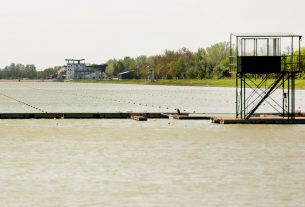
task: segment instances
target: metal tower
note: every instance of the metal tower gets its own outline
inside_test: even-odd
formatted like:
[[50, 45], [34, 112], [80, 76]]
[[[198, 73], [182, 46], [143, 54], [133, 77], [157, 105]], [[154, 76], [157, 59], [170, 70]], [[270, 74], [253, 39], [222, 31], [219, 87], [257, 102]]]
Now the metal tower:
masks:
[[[230, 71], [236, 74], [236, 118], [248, 119], [255, 115], [255, 114], [262, 105], [265, 105], [264, 110], [271, 109], [276, 114], [280, 115], [284, 118], [295, 119], [295, 80], [296, 74], [301, 72], [302, 60], [300, 49], [301, 35], [291, 34], [230, 34]], [[275, 92], [279, 93], [278, 89], [282, 89], [282, 97], [274, 96]]]

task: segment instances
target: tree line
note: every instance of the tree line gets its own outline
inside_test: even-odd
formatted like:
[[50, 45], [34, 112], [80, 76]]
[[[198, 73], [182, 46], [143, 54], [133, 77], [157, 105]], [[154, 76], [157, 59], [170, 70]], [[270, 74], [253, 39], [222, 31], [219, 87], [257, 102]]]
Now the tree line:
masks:
[[111, 59], [107, 62], [108, 66], [106, 72], [108, 76], [116, 76], [120, 73], [126, 71], [134, 71], [135, 75], [135, 78], [143, 79], [147, 78], [147, 74], [150, 69], [154, 70], [155, 76], [158, 79], [185, 79], [183, 78], [192, 79], [219, 78], [229, 77], [229, 52], [230, 50], [228, 42], [221, 42], [213, 45], [205, 49], [200, 47], [195, 53], [186, 48], [183, 48], [177, 51], [167, 50], [162, 55], [147, 56], [141, 56], [134, 58], [130, 57], [126, 57], [122, 59]]
[[24, 65], [22, 64], [18, 64], [12, 63], [12, 64], [2, 69], [0, 69], [0, 79], [37, 79], [37, 71], [35, 65], [31, 64]]
[[57, 73], [57, 71], [63, 66], [57, 66], [50, 68], [45, 69], [41, 71], [37, 71], [36, 66], [32, 64], [22, 65], [24, 64], [18, 64], [12, 63], [11, 65], [7, 66], [2, 69], [0, 69], [0, 79], [47, 79], [51, 77], [55, 74]]

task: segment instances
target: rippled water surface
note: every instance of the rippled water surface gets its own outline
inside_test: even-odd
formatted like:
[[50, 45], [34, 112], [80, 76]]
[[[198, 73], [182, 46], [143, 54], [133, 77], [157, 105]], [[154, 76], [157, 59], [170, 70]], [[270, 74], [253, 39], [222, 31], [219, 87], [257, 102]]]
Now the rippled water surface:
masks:
[[[158, 120], [151, 119], [146, 122], [138, 122], [131, 120], [61, 120], [0, 120], [0, 206], [216, 206], [304, 206], [305, 186], [305, 126], [301, 125], [284, 126], [280, 125], [232, 125], [216, 125], [206, 121]], [[173, 111], [177, 106], [186, 111], [234, 113], [234, 89], [228, 88], [176, 87], [124, 85], [50, 83], [0, 83], [0, 112], [23, 112], [43, 110], [49, 112], [66, 111], [70, 112], [85, 111], [111, 112], [120, 111], [161, 111]]]

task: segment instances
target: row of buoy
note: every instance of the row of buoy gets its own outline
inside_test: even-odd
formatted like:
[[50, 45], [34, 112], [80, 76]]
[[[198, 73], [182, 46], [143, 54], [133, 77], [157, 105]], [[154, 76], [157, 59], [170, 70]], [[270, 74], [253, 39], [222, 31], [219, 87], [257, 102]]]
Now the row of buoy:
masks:
[[[27, 86], [26, 87], [37, 90], [42, 90], [49, 91], [57, 93], [59, 93], [67, 95], [73, 95], [75, 96], [88, 98], [101, 99], [101, 100], [113, 102], [114, 101], [120, 103], [127, 102], [125, 103], [136, 105], [150, 107], [157, 107], [161, 109], [162, 108], [168, 109], [171, 107], [166, 107], [158, 106], [147, 104], [138, 103], [130, 101], [123, 101], [115, 99], [110, 99], [99, 97], [84, 95], [79, 95], [75, 93], [76, 94], [68, 94], [64, 92], [58, 91], [49, 90], [47, 89], [35, 88]], [[177, 98], [177, 96], [169, 95], [165, 95], [149, 93], [144, 93], [144, 95], [152, 96], [156, 96], [168, 98]], [[194, 100], [194, 99], [198, 100], [198, 98], [191, 97], [188, 99]], [[228, 103], [230, 103], [231, 102], [227, 100], [223, 100], [223, 102]], [[204, 98], [201, 100], [207, 101], [210, 99]], [[195, 109], [193, 112], [194, 113], [196, 113]], [[186, 112], [186, 110], [182, 110], [185, 112]], [[274, 107], [277, 107], [275, 104]], [[174, 110], [176, 109], [171, 109]], [[222, 96], [224, 96], [223, 94]], [[264, 103], [263, 105], [265, 105]]]
[[[75, 95], [87, 98], [101, 99], [101, 100], [113, 102], [113, 101], [116, 102], [121, 103], [125, 102], [125, 101], [123, 101], [115, 99], [110, 99], [112, 98], [108, 99], [99, 97], [84, 95], [80, 95], [76, 94]], [[128, 102], [126, 101], [126, 103], [129, 104], [137, 105], [141, 106], [152, 107], [157, 107], [161, 109], [162, 108], [170, 109], [168, 108], [170, 107], [165, 107], [152, 105], [148, 104], [138, 103], [132, 101], [128, 101]]]
[[[74, 94], [68, 94], [68, 95], [72, 95], [74, 96], [88, 98], [99, 99], [101, 100], [113, 102], [114, 101], [119, 103], [123, 103], [124, 101], [119, 100], [115, 99], [108, 99], [101, 97], [92, 96], [86, 95], [80, 95], [76, 93], [72, 93]], [[136, 105], [150, 107], [157, 107], [161, 109], [161, 108], [170, 109], [169, 107], [165, 107], [152, 105], [139, 103], [134, 102], [130, 101], [129, 101], [125, 103]], [[56, 93], [62, 93], [60, 94], [64, 93], [66, 96], [67, 94], [63, 92], [58, 91], [56, 91]], [[47, 90], [45, 89], [36, 89], [39, 90]], [[33, 88], [31, 87], [29, 88], [35, 89], [37, 88]], [[55, 92], [55, 91], [53, 91], [51, 92]], [[175, 110], [174, 108], [173, 110]], [[185, 109], [184, 111], [186, 111]]]
[[[170, 107], [166, 106], [158, 106], [151, 104], [138, 103], [131, 101], [125, 101], [114, 99], [108, 98], [108, 99], [103, 97], [99, 97], [87, 95], [82, 95], [75, 93], [70, 93], [68, 94], [64, 92], [58, 91], [51, 91], [53, 92], [68, 95], [72, 95], [78, 97], [80, 97], [89, 98], [102, 100], [112, 102], [124, 103], [142, 106], [156, 108], [162, 109], [163, 108], [169, 110], [170, 110]], [[27, 87], [36, 90], [41, 90], [50, 91], [52, 90], [44, 89], [40, 89], [31, 87]], [[176, 107], [175, 109], [171, 109], [171, 110], [176, 111]], [[180, 111], [186, 112], [186, 110], [182, 110]], [[193, 113], [196, 113], [194, 110]]]
[[[152, 96], [156, 96], [168, 98], [176, 98], [180, 96], [168, 95], [155, 94], [151, 93], [144, 93], [144, 95]], [[198, 97], [189, 97], [189, 99], [196, 100], [198, 100]], [[222, 94], [218, 95], [219, 96], [226, 96], [224, 95], [220, 95]], [[177, 94], [180, 95], [180, 94], [181, 93]], [[208, 99], [203, 99], [206, 100]]]
[[[152, 93], [144, 93], [144, 95], [152, 96], [156, 96], [168, 98], [177, 98], [177, 96], [169, 95], [154, 94]], [[52, 90], [38, 88], [34, 88], [29, 86], [24, 86], [26, 87], [37, 90], [41, 90], [50, 91]], [[194, 97], [190, 97], [188, 99], [193, 100], [197, 100], [199, 99]], [[65, 92], [56, 91], [52, 91], [52, 92], [61, 93], [67, 95]], [[209, 101], [209, 99], [207, 98], [202, 98], [201, 102], [202, 101]], [[229, 103], [231, 101], [227, 100], [224, 100], [225, 103]], [[219, 95], [222, 96], [226, 96], [224, 95]], [[116, 101], [118, 100], [114, 100], [112, 101]], [[111, 100], [110, 98], [109, 100]], [[120, 102], [119, 100], [118, 102]]]
[[1, 95], [5, 97], [20, 103], [32, 108], [42, 112], [45, 113], [46, 113], [44, 110], [34, 106], [25, 102], [9, 96], [3, 93], [0, 93]]

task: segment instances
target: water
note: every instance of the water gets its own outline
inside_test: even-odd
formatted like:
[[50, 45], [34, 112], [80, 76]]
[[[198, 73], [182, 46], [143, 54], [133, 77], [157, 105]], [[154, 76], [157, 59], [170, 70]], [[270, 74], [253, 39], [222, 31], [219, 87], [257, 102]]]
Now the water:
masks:
[[27, 111], [40, 112], [35, 109], [6, 97], [1, 97], [2, 94], [9, 96], [43, 110], [47, 112], [116, 112], [125, 112], [129, 111], [138, 112], [175, 112], [177, 107], [183, 112], [194, 112], [199, 113], [210, 112], [218, 112], [222, 106], [226, 106], [222, 112], [232, 112], [235, 107], [235, 100], [231, 93], [232, 91], [234, 95], [234, 89], [230, 88], [211, 88], [191, 87], [155, 86], [124, 85], [104, 84], [87, 84], [65, 83], [32, 83], [28, 82], [12, 83], [0, 83], [0, 95], [1, 99], [0, 106], [0, 112], [23, 112]]
[[[138, 122], [131, 120], [0, 120], [0, 206], [210, 206], [304, 206], [305, 184], [305, 144], [304, 140], [305, 126], [301, 125], [286, 126], [282, 125], [216, 125], [206, 121], [160, 120], [149, 120], [145, 122]], [[212, 98], [217, 102], [217, 97], [232, 98], [227, 94], [233, 89], [211, 88], [104, 85], [52, 83], [0, 83], [2, 93], [48, 111], [56, 111], [63, 107], [72, 111], [81, 109], [85, 111], [124, 110], [140, 110], [147, 109], [146, 105], [128, 106], [128, 101], [145, 102], [155, 101], [156, 105], [169, 105], [171, 111], [174, 104], [184, 109], [204, 112], [207, 108], [198, 103], [205, 103], [205, 94], [220, 94]], [[38, 110], [1, 95], [0, 108], [2, 112], [15, 110], [24, 111]], [[71, 96], [61, 92], [68, 91], [81, 95], [98, 97], [97, 101], [89, 100], [82, 96]], [[226, 100], [219, 100], [218, 104], [223, 105], [222, 110], [230, 112], [230, 107], [226, 107]], [[188, 100], [192, 97], [200, 98], [200, 101], [184, 101], [178, 98], [182, 96]], [[111, 99], [127, 101], [123, 103], [116, 101], [103, 101], [104, 96]], [[158, 100], [153, 100], [147, 95], [138, 94], [154, 94]], [[217, 106], [208, 106], [217, 112]], [[80, 100], [74, 104], [72, 100]]]
[[[39, 82], [35, 83], [31, 82], [0, 82], [0, 113], [7, 112], [81, 112], [126, 112], [130, 111], [137, 112], [176, 112], [175, 108], [179, 108], [181, 112], [198, 113], [235, 113], [235, 88], [207, 87], [152, 86], [147, 85], [102, 84], [90, 84]], [[296, 90], [296, 108], [300, 107], [304, 112], [305, 108], [305, 90]], [[264, 104], [259, 108], [258, 112], [275, 112], [270, 105]], [[273, 98], [280, 103], [282, 102], [282, 91], [278, 90], [273, 94]], [[278, 110], [282, 110], [273, 101], [269, 99], [269, 103]], [[31, 107], [25, 104], [29, 104]]]

